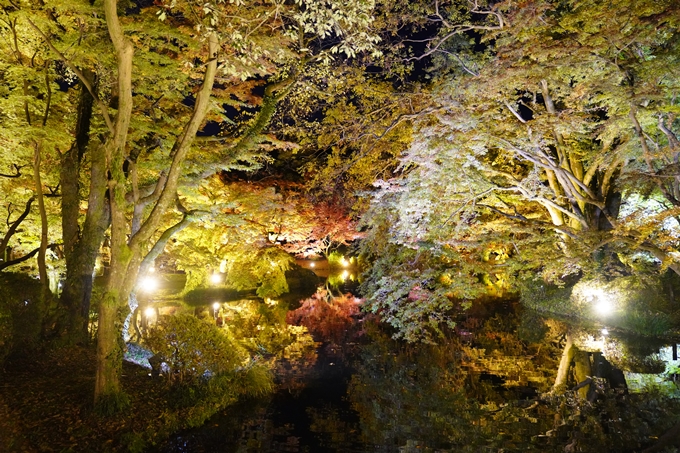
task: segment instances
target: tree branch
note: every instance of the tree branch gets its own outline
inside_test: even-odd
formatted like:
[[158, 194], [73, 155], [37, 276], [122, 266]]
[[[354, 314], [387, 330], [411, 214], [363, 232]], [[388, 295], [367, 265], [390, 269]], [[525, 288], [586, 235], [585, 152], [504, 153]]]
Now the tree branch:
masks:
[[20, 166], [16, 163], [11, 165], [14, 167], [16, 173], [14, 174], [6, 174], [0, 173], [0, 177], [11, 178], [17, 178], [21, 176], [22, 176], [21, 169], [27, 166], [25, 165]]
[[[22, 262], [26, 261], [34, 256], [40, 251], [40, 247], [37, 247], [27, 254], [19, 258], [5, 262], [0, 262], [0, 271], [5, 269], [11, 266], [22, 263]], [[47, 246], [47, 249], [53, 249], [59, 246], [56, 244], [51, 244]]]
[[35, 200], [35, 196], [32, 196], [26, 203], [25, 208], [22, 214], [13, 222], [9, 223], [9, 217], [8, 215], [7, 223], [9, 228], [5, 235], [0, 243], [0, 256], [4, 255], [4, 253], [11, 237], [15, 234], [19, 226], [23, 221], [29, 214], [31, 209], [31, 205]]
[[29, 19], [26, 19], [29, 23], [43, 38], [48, 46], [77, 76], [90, 93], [93, 98], [97, 103], [103, 116], [109, 130], [113, 134], [115, 130], [111, 119], [108, 112], [108, 108], [97, 95], [90, 82], [78, 68], [67, 59], [65, 55], [56, 48], [46, 34]]

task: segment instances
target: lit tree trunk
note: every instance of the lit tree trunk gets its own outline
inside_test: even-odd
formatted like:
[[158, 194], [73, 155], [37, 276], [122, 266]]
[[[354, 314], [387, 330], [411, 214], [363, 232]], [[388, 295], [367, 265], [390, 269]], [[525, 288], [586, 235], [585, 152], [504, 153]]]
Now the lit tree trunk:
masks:
[[208, 36], [209, 51], [203, 83], [196, 97], [193, 114], [176, 141], [170, 154], [172, 161], [169, 166], [162, 190], [148, 217], [128, 240], [127, 205], [125, 190], [126, 176], [123, 170], [125, 158], [125, 147], [132, 109], [132, 67], [133, 47], [124, 35], [120, 26], [116, 10], [116, 0], [105, 0], [104, 7], [109, 34], [116, 52], [118, 68], [118, 82], [119, 104], [111, 138], [106, 142], [106, 155], [107, 167], [110, 174], [109, 186], [111, 215], [111, 261], [109, 277], [106, 283], [99, 309], [99, 321], [97, 351], [97, 370], [95, 388], [95, 402], [104, 410], [115, 411], [125, 402], [120, 385], [123, 345], [122, 333], [124, 320], [129, 309], [128, 302], [130, 294], [134, 287], [147, 244], [156, 233], [166, 213], [174, 202], [182, 164], [207, 112], [217, 67], [218, 40], [214, 32]]
[[42, 145], [39, 141], [34, 141], [34, 178], [36, 197], [38, 204], [41, 223], [41, 238], [37, 261], [38, 265], [41, 284], [43, 289], [48, 288], [49, 282], [46, 265], [46, 254], [48, 239], [48, 227], [47, 218], [44, 201], [40, 171]]
[[[574, 369], [576, 381], [580, 384], [589, 379], [592, 374], [592, 370], [590, 360], [588, 353], [577, 349], [574, 354]], [[591, 385], [582, 385], [578, 390], [581, 399], [586, 399]]]
[[566, 386], [571, 362], [572, 362], [575, 350], [572, 339], [570, 334], [566, 334], [566, 342], [563, 351], [554, 385], [552, 391], [555, 392], [560, 392], [564, 390]]
[[69, 313], [60, 326], [61, 333], [66, 335], [74, 342], [81, 342], [86, 340], [96, 258], [108, 224], [108, 211], [105, 194], [106, 190], [105, 156], [103, 148], [99, 146], [90, 153], [91, 167], [88, 207], [85, 219], [81, 228], [79, 223], [80, 211], [80, 165], [88, 147], [90, 125], [92, 114], [93, 98], [82, 82], [74, 142], [70, 149], [62, 155], [60, 182], [62, 189], [62, 225], [66, 274], [64, 289], [61, 295], [61, 303]]
[[126, 297], [122, 290], [129, 264], [132, 257], [126, 239], [127, 230], [125, 210], [125, 176], [123, 170], [123, 163], [125, 159], [125, 147], [132, 109], [132, 93], [131, 88], [133, 47], [124, 35], [117, 16], [117, 0], [104, 0], [105, 16], [110, 38], [116, 51], [119, 102], [113, 130], [105, 146], [106, 154], [106, 165], [110, 174], [109, 189], [111, 216], [111, 262], [108, 279], [99, 306], [99, 312], [97, 346], [97, 362], [95, 386], [95, 402], [106, 412], [115, 412], [125, 404], [120, 386], [120, 377], [122, 362], [121, 316], [126, 305]]

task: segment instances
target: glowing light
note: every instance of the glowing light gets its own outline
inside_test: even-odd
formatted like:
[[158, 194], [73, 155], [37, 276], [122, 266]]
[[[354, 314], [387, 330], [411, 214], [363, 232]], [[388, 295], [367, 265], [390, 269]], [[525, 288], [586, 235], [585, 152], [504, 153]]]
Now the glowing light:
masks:
[[143, 291], [147, 292], [151, 292], [155, 291], [158, 287], [158, 282], [156, 278], [149, 276], [147, 276], [142, 279], [140, 283], [140, 287]]
[[341, 276], [342, 281], [345, 281], [349, 276], [349, 272], [346, 270], [344, 270]]
[[609, 314], [613, 311], [614, 307], [612, 303], [609, 299], [605, 298], [599, 298], [594, 302], [594, 307], [597, 312], [603, 315]]
[[144, 311], [145, 316], [148, 318], [155, 316], [155, 309], [152, 307], [147, 307]]
[[310, 265], [311, 268], [314, 268], [315, 267], [315, 263], [313, 262], [311, 262]]
[[586, 300], [590, 302], [591, 302], [596, 299], [604, 299], [605, 297], [604, 291], [598, 288], [588, 288], [583, 291], [583, 295]]
[[212, 306], [215, 311], [219, 310], [221, 306], [220, 302], [214, 302]]
[[274, 299], [269, 298], [265, 298], [265, 303], [269, 306], [274, 306], [278, 304], [278, 301]]
[[603, 328], [601, 332], [603, 336], [604, 335], [605, 336], [609, 334], [609, 333], [607, 328]]
[[341, 265], [346, 268], [347, 267], [348, 267], [350, 263], [343, 257], [340, 261]]
[[222, 278], [221, 274], [217, 273], [213, 273], [210, 278], [211, 283], [215, 284], [219, 284], [222, 280]]

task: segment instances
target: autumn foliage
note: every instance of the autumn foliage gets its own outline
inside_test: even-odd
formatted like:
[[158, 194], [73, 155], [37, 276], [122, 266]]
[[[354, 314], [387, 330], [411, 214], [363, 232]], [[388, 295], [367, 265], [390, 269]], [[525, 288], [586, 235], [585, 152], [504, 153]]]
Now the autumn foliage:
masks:
[[347, 341], [358, 332], [356, 328], [360, 312], [360, 306], [363, 300], [348, 294], [337, 297], [333, 297], [325, 290], [320, 289], [310, 298], [301, 301], [301, 306], [297, 309], [289, 312], [286, 319], [289, 324], [305, 326], [317, 341], [341, 344]]

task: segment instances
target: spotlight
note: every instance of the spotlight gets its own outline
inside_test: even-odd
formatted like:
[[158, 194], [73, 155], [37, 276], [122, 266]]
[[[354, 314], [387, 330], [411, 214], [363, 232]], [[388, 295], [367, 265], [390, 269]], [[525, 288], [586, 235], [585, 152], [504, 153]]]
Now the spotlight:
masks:
[[158, 287], [158, 282], [155, 278], [150, 276], [146, 276], [141, 280], [140, 285], [141, 289], [146, 292], [151, 292], [155, 291]]

